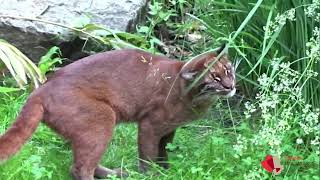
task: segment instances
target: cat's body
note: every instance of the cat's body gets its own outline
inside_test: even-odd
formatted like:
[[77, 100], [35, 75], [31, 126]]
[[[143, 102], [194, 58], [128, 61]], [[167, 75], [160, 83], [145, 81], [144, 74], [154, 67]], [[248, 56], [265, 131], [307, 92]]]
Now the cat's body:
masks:
[[[137, 122], [139, 129], [138, 139], [139, 151], [139, 157], [143, 160], [157, 161], [162, 167], [167, 167], [167, 153], [165, 147], [167, 143], [172, 141], [175, 130], [178, 126], [194, 119], [208, 108], [211, 103], [210, 99], [196, 97], [202, 92], [202, 83], [185, 95], [184, 91], [189, 82], [197, 72], [205, 68], [205, 62], [213, 61], [214, 54], [207, 55], [187, 65], [182, 62], [171, 60], [162, 56], [157, 56], [138, 50], [118, 50], [90, 56], [65, 67], [58, 71], [43, 85], [32, 93], [16, 121], [6, 134], [0, 138], [0, 159], [5, 159], [12, 154], [18, 151], [22, 144], [32, 135], [41, 119], [50, 127], [71, 142], [74, 155], [74, 164], [72, 170], [73, 178], [79, 180], [92, 180], [93, 176], [102, 177], [108, 174], [116, 174], [116, 172], [97, 165], [111, 137], [114, 126], [120, 122]], [[226, 78], [218, 78], [230, 89], [222, 95], [234, 93], [234, 72]], [[223, 73], [227, 76], [226, 66], [230, 66], [229, 71], [234, 71], [225, 57], [221, 61], [225, 69]], [[141, 160], [140, 170], [145, 171], [149, 164]], [[219, 62], [212, 67], [217, 69]], [[207, 76], [201, 81], [206, 81]]]

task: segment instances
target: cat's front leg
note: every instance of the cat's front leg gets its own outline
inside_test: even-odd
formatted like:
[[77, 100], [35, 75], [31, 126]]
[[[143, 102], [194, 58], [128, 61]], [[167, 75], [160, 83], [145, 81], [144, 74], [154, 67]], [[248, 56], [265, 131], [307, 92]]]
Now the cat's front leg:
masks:
[[170, 168], [169, 167], [168, 158], [167, 150], [166, 147], [168, 143], [172, 143], [175, 134], [175, 130], [167, 134], [160, 139], [159, 148], [159, 154], [157, 159], [157, 163], [162, 167], [166, 169]]
[[139, 160], [139, 168], [140, 172], [145, 172], [149, 169], [150, 163], [151, 162], [155, 162], [157, 159], [159, 152], [159, 142], [161, 137], [157, 135], [157, 129], [148, 121], [141, 121], [139, 124], [138, 136], [138, 140]]

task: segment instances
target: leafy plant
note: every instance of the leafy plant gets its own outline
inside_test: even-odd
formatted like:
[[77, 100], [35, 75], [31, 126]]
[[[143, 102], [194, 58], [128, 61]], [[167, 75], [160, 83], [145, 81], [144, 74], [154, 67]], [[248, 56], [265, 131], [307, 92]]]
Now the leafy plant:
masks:
[[6, 93], [11, 92], [18, 91], [21, 90], [17, 88], [3, 87], [0, 86], [0, 93]]
[[[27, 83], [27, 77], [29, 77], [32, 81], [34, 83], [35, 87], [37, 87], [46, 80], [45, 76], [42, 75], [40, 71], [34, 63], [22, 53], [15, 47], [5, 41], [0, 39], [0, 59], [5, 65], [8, 69], [9, 71], [16, 81], [20, 88], [24, 88], [24, 85], [28, 84]], [[11, 89], [6, 89], [6, 91], [7, 91]]]
[[97, 42], [98, 44], [101, 43], [105, 46], [108, 46], [114, 49], [133, 48], [138, 49], [145, 48], [148, 46], [148, 42], [143, 38], [140, 36], [133, 34], [128, 33], [126, 32], [111, 30], [99, 25], [93, 24], [87, 24], [82, 27], [79, 27], [79, 33], [75, 34], [78, 36], [82, 39], [87, 40], [93, 40]]
[[40, 70], [42, 75], [45, 76], [46, 73], [55, 69], [55, 65], [57, 64], [61, 64], [63, 60], [63, 58], [61, 58], [62, 54], [59, 48], [55, 46], [51, 48], [50, 48], [46, 55], [42, 56], [39, 62], [38, 66]]

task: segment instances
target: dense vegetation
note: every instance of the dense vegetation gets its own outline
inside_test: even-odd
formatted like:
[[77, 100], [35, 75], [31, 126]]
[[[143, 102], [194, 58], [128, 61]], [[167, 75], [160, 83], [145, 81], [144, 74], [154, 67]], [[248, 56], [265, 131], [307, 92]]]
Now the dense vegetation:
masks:
[[[111, 143], [102, 161], [103, 165], [110, 167], [121, 167], [130, 173], [130, 179], [271, 179], [272, 175], [263, 169], [260, 164], [267, 154], [279, 156], [284, 169], [277, 179], [319, 179], [319, 163], [320, 127], [319, 123], [320, 93], [320, 0], [257, 1], [213, 0], [155, 0], [149, 4], [147, 22], [138, 26], [135, 34], [119, 32], [111, 33], [95, 25], [89, 24], [81, 25], [77, 32], [81, 38], [90, 40], [83, 49], [87, 51], [98, 51], [110, 48], [136, 47], [182, 60], [186, 60], [196, 55], [219, 46], [223, 42], [227, 42], [229, 47], [229, 56], [237, 67], [238, 93], [234, 98], [228, 101], [222, 101], [213, 106], [207, 117], [179, 129], [173, 143], [169, 145], [171, 169], [167, 171], [155, 166], [149, 174], [143, 175], [137, 172], [136, 126], [132, 124], [118, 126]], [[68, 170], [72, 160], [69, 144], [41, 124], [36, 133], [19, 154], [0, 166], [0, 179], [69, 179]], [[26, 90], [15, 92], [8, 92], [15, 89], [0, 88], [0, 132], [3, 133], [10, 126], [30, 92]], [[60, 61], [58, 50], [54, 48], [42, 61], [42, 66], [39, 66], [42, 73], [52, 70], [55, 63]], [[2, 85], [7, 87], [16, 83], [7, 75], [2, 81]]]

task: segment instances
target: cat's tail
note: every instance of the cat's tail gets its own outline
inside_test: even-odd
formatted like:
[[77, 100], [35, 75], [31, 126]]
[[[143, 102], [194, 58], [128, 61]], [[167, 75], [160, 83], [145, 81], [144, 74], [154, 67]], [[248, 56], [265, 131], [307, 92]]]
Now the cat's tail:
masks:
[[29, 139], [36, 129], [43, 116], [43, 112], [44, 112], [42, 104], [40, 98], [34, 96], [30, 96], [26, 103], [23, 107], [15, 122], [12, 125], [5, 134], [0, 137], [0, 161], [5, 160], [16, 153], [27, 140]]

